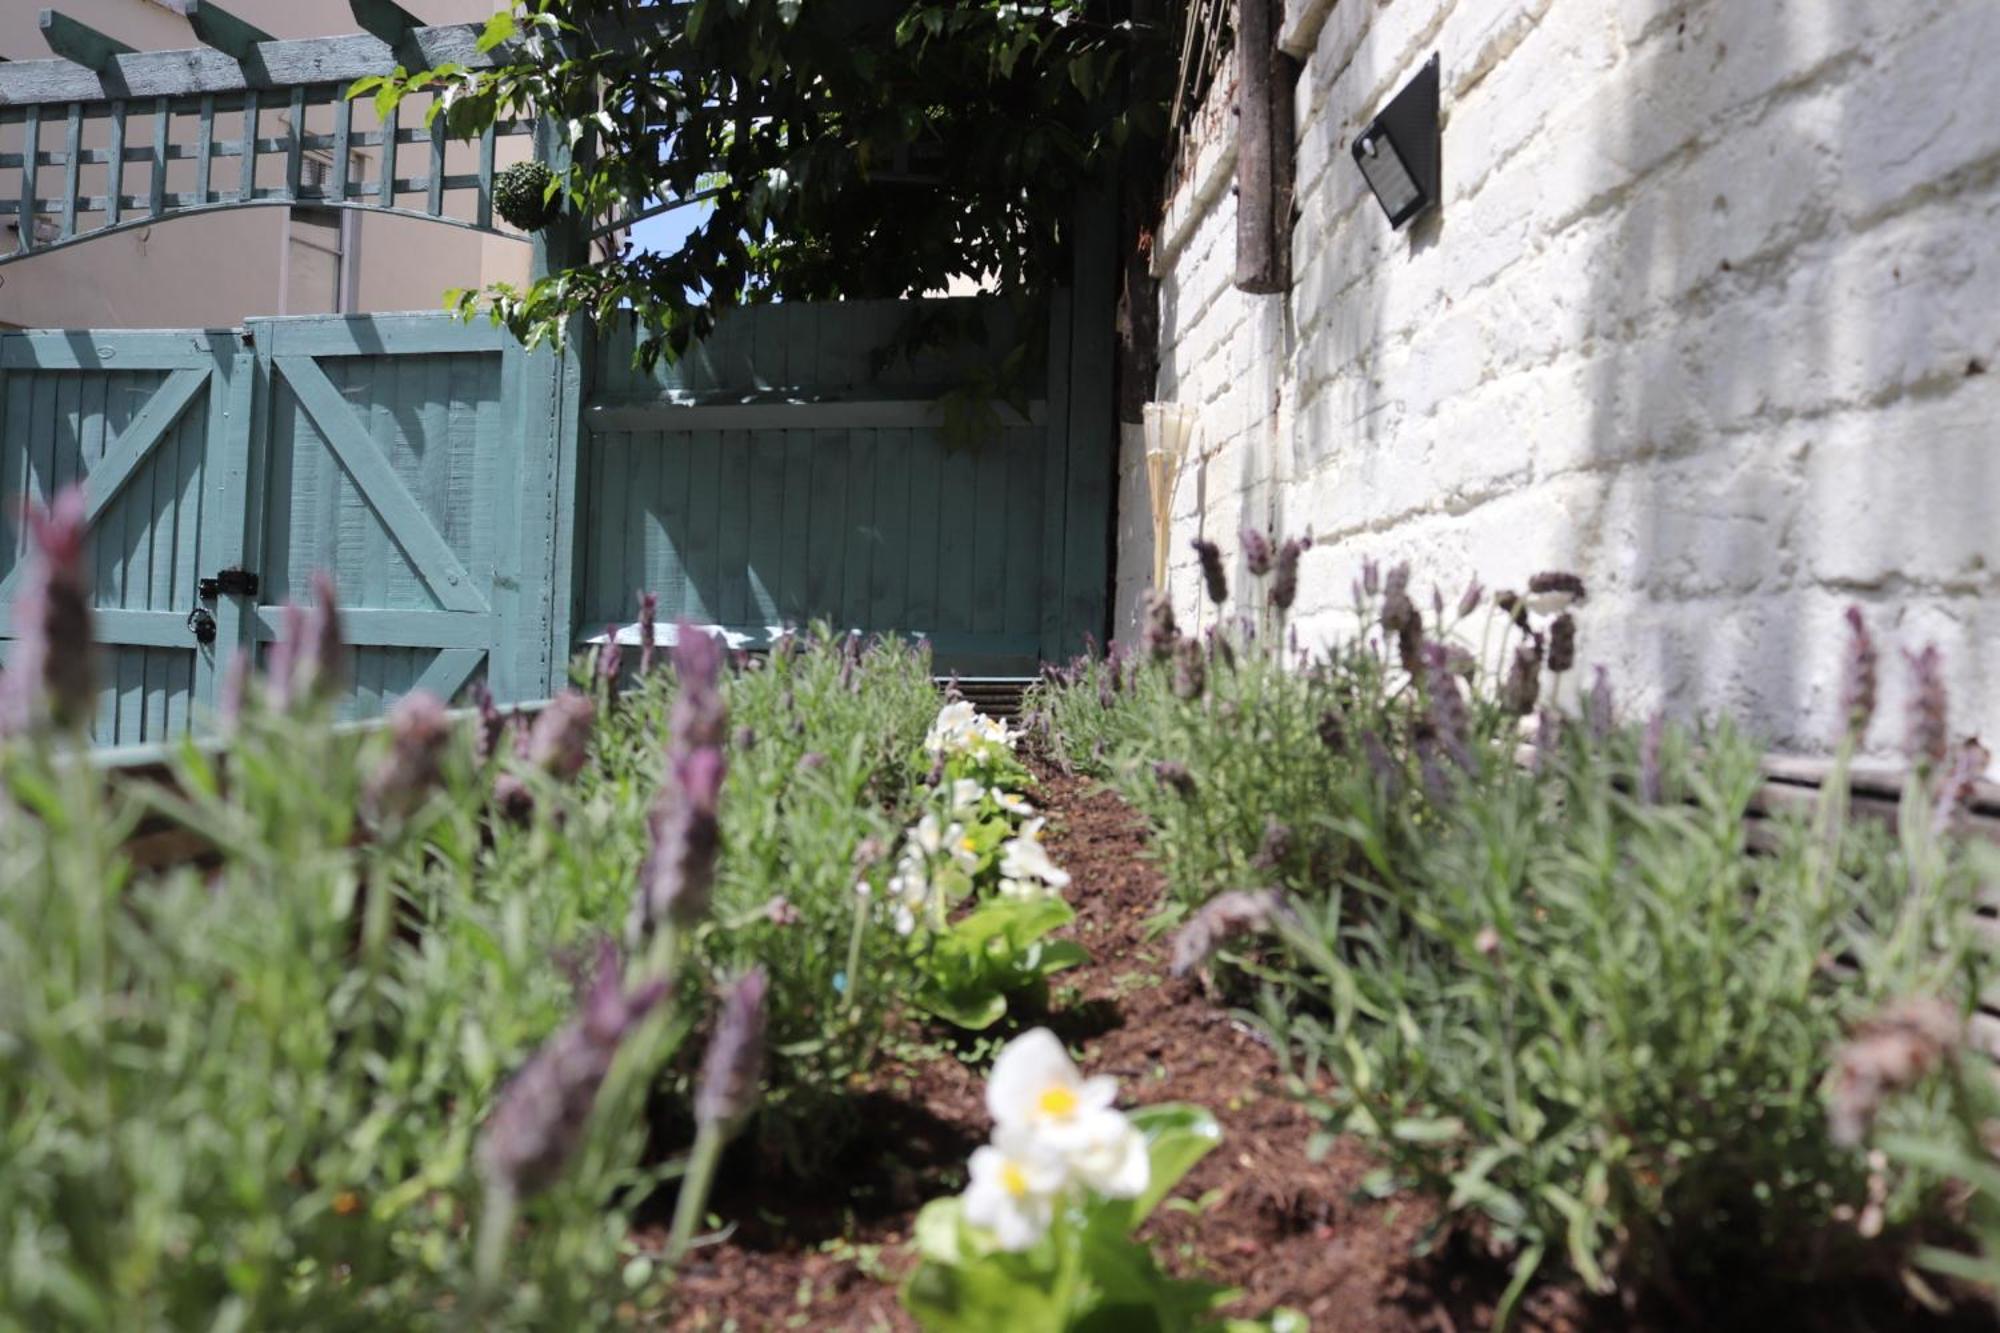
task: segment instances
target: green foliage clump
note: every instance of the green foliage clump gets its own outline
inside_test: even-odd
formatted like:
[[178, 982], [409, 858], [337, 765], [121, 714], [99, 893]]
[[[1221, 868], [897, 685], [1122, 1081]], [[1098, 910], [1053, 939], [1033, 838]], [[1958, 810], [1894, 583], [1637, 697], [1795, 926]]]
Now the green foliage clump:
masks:
[[[1222, 956], [1228, 985], [1255, 988], [1254, 1009], [1328, 1133], [1359, 1132], [1378, 1143], [1391, 1179], [1435, 1195], [1453, 1220], [1473, 1225], [1516, 1265], [1511, 1300], [1544, 1267], [1563, 1267], [1592, 1286], [1697, 1302], [1717, 1279], [1840, 1275], [1864, 1260], [1893, 1264], [1913, 1222], [1937, 1197], [1924, 1170], [1880, 1170], [1834, 1126], [1825, 1102], [1833, 1055], [1846, 1033], [1895, 996], [1934, 996], [1959, 1015], [1975, 1002], [1986, 961], [1970, 935], [1974, 890], [1993, 867], [1933, 828], [1932, 788], [1912, 780], [1898, 835], [1846, 818], [1845, 751], [1818, 811], [1759, 819], [1760, 754], [1733, 729], [1618, 725], [1605, 681], [1577, 700], [1548, 666], [1572, 664], [1576, 615], [1506, 596], [1475, 645], [1459, 645], [1465, 614], [1427, 633], [1398, 574], [1381, 596], [1357, 594], [1358, 634], [1293, 666], [1251, 641], [1210, 642], [1191, 683], [1181, 639], [1137, 664], [1080, 663], [1037, 689], [1029, 705], [1070, 755], [1084, 750], [1149, 817], [1185, 928], [1183, 966]], [[1894, 1125], [1939, 1127], [1939, 1096], [1898, 1103]], [[1240, 889], [1284, 891], [1246, 939]], [[1520, 748], [1524, 719], [1534, 722], [1532, 758]]]
[[[486, 841], [486, 773], [460, 735], [443, 757], [440, 792], [409, 816], [371, 830], [361, 816], [365, 778], [385, 761], [388, 738], [336, 734], [322, 717], [247, 717], [221, 763], [189, 744], [173, 760], [174, 797], [106, 786], [89, 764], [28, 744], [6, 748], [0, 813], [0, 1207], [9, 1240], [0, 1249], [0, 1327], [26, 1329], [446, 1327], [476, 1308], [484, 1328], [606, 1327], [620, 1302], [658, 1300], [665, 1277], [629, 1245], [631, 1209], [664, 1171], [645, 1159], [636, 1095], [649, 1069], [672, 1057], [679, 1031], [669, 1025], [632, 1038], [600, 1099], [588, 1141], [557, 1183], [527, 1203], [500, 1290], [480, 1282], [473, 1229], [487, 1198], [474, 1147], [505, 1078], [573, 1012], [575, 983], [623, 889], [601, 820], [573, 807], [553, 782], [543, 792], [549, 817]], [[215, 865], [141, 878], [121, 847], [147, 812], [164, 812], [215, 842]]]

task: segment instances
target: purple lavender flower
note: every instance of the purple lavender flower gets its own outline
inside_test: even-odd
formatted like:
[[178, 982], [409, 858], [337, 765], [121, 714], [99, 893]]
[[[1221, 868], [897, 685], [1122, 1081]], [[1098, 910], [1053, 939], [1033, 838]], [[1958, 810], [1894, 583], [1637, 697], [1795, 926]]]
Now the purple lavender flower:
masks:
[[8, 734], [22, 734], [47, 727], [74, 734], [88, 726], [97, 706], [90, 578], [85, 550], [87, 505], [81, 485], [72, 485], [57, 494], [49, 511], [27, 506], [24, 513], [34, 553], [24, 569], [12, 613], [15, 638], [6, 675], [0, 679], [0, 728]]
[[585, 767], [596, 710], [591, 700], [577, 690], [567, 690], [552, 699], [536, 718], [527, 732], [522, 754], [530, 765], [563, 781], [572, 780]]
[[1516, 647], [1509, 670], [1500, 691], [1500, 702], [1507, 712], [1517, 717], [1525, 717], [1534, 711], [1539, 697], [1541, 664], [1541, 642], [1536, 636], [1523, 639]]
[[1364, 596], [1372, 598], [1381, 590], [1381, 575], [1379, 563], [1371, 558], [1364, 558], [1362, 562], [1362, 570], [1359, 582], [1360, 591]]
[[1913, 676], [1907, 723], [1906, 752], [1913, 763], [1930, 773], [1942, 768], [1947, 759], [1949, 746], [1948, 698], [1943, 676], [1943, 657], [1936, 643], [1929, 643], [1918, 653], [1904, 652]]
[[722, 835], [717, 811], [727, 765], [720, 749], [704, 748], [672, 758], [670, 771], [648, 814], [650, 846], [640, 871], [640, 881], [628, 922], [628, 937], [635, 946], [663, 920], [683, 930], [699, 923], [709, 911]]
[[1269, 872], [1279, 871], [1291, 857], [1296, 843], [1291, 828], [1272, 816], [1267, 817], [1258, 848], [1250, 863], [1253, 868]]
[[1175, 697], [1185, 702], [1191, 702], [1200, 698], [1206, 690], [1205, 660], [1201, 646], [1196, 640], [1184, 639], [1177, 644], [1174, 654], [1174, 669], [1172, 687]]
[[1472, 614], [1478, 607], [1483, 597], [1484, 590], [1479, 579], [1475, 575], [1468, 583], [1460, 598], [1456, 609], [1458, 618], [1462, 619]]
[[1406, 672], [1415, 675], [1421, 666], [1422, 617], [1408, 594], [1409, 566], [1403, 562], [1390, 570], [1385, 580], [1380, 623], [1386, 635], [1394, 639], [1397, 645], [1399, 659]]
[[1280, 547], [1275, 562], [1275, 572], [1269, 596], [1271, 605], [1281, 612], [1288, 611], [1296, 599], [1300, 558], [1311, 545], [1311, 538], [1287, 538]]
[[1441, 644], [1429, 643], [1423, 649], [1428, 716], [1435, 738], [1445, 753], [1459, 768], [1468, 770], [1473, 766], [1470, 745], [1470, 724], [1467, 706], [1450, 667], [1450, 654]]
[[498, 709], [490, 689], [482, 682], [473, 688], [472, 697], [478, 714], [477, 727], [474, 734], [474, 762], [483, 767], [499, 753], [510, 719]]
[[1161, 760], [1154, 763], [1153, 772], [1156, 780], [1185, 799], [1191, 799], [1196, 793], [1196, 782], [1186, 765], [1177, 761]]
[[1586, 700], [1586, 722], [1593, 740], [1601, 741], [1609, 737], [1615, 727], [1615, 707], [1608, 669], [1600, 664], [1594, 668], [1593, 684]]
[[1190, 542], [1198, 557], [1208, 598], [1218, 607], [1226, 602], [1228, 594], [1227, 583], [1220, 548], [1214, 542], [1201, 538], [1195, 538]]
[[1399, 794], [1402, 784], [1402, 771], [1379, 734], [1371, 728], [1361, 734], [1362, 749], [1372, 777], [1392, 801]]
[[672, 654], [679, 689], [669, 716], [669, 750], [682, 755], [703, 748], [721, 748], [727, 735], [727, 706], [720, 687], [724, 648], [720, 639], [684, 620], [679, 623]]
[[1218, 627], [1211, 627], [1207, 632], [1207, 636], [1210, 657], [1221, 664], [1226, 669], [1234, 673], [1237, 666], [1236, 654], [1227, 634]]
[[1641, 741], [1640, 754], [1640, 789], [1642, 799], [1648, 804], [1659, 805], [1664, 797], [1664, 784], [1662, 754], [1666, 725], [1665, 713], [1657, 710], [1650, 719]]
[[240, 720], [249, 701], [252, 679], [252, 660], [248, 648], [239, 646], [232, 654], [222, 685], [218, 706], [220, 721], [225, 732], [233, 731]]
[[267, 690], [270, 706], [279, 713], [321, 707], [337, 699], [346, 689], [348, 677], [348, 648], [343, 636], [335, 584], [324, 570], [314, 572], [311, 581], [314, 601], [310, 609], [287, 603], [283, 613], [283, 630], [267, 661]]
[[600, 948], [595, 976], [578, 1016], [553, 1035], [501, 1089], [494, 1109], [481, 1132], [477, 1158], [489, 1185], [520, 1197], [531, 1196], [554, 1181], [580, 1145], [597, 1096], [625, 1037], [665, 996], [668, 983], [658, 979], [629, 992], [623, 988], [617, 950], [608, 940]]
[[1272, 569], [1273, 551], [1269, 537], [1257, 529], [1246, 527], [1240, 533], [1240, 541], [1247, 570], [1254, 577], [1263, 577]]
[[1166, 595], [1156, 590], [1148, 594], [1146, 607], [1147, 623], [1142, 637], [1148, 654], [1155, 663], [1163, 663], [1171, 657], [1180, 636], [1170, 601]]
[[622, 660], [622, 648], [618, 641], [618, 628], [615, 624], [607, 626], [605, 640], [599, 647], [594, 664], [594, 682], [597, 688], [608, 695], [614, 694], [623, 669]]
[[363, 790], [364, 807], [375, 820], [404, 818], [419, 808], [426, 797], [441, 781], [441, 759], [450, 730], [445, 704], [429, 691], [418, 690], [402, 697], [390, 715], [391, 748], [368, 779]]
[[656, 629], [659, 599], [657, 593], [650, 591], [641, 591], [638, 596], [638, 628], [640, 643], [639, 673], [643, 676], [652, 673], [656, 654]]
[[765, 1042], [767, 977], [760, 966], [743, 975], [725, 992], [720, 1018], [704, 1056], [695, 1101], [695, 1114], [699, 1125], [730, 1130], [754, 1109], [760, 1094]]
[[1559, 675], [1571, 669], [1575, 663], [1576, 628], [1574, 619], [1569, 612], [1558, 614], [1549, 627], [1548, 640], [1548, 668], [1553, 673]]
[[1573, 573], [1561, 571], [1547, 571], [1533, 575], [1528, 584], [1528, 607], [1540, 615], [1557, 615], [1588, 599], [1583, 579]]
[[1956, 832], [1963, 827], [1965, 817], [1977, 792], [1979, 782], [1992, 759], [1992, 754], [1978, 739], [1969, 737], [1958, 745], [1950, 768], [1941, 779], [1935, 798], [1933, 830], [1940, 837]]
[[1879, 666], [1879, 655], [1859, 605], [1850, 605], [1843, 614], [1849, 628], [1846, 651], [1843, 661], [1840, 702], [1844, 735], [1858, 744], [1865, 738], [1877, 705]]
[[1174, 937], [1171, 969], [1174, 976], [1181, 977], [1201, 967], [1230, 939], [1249, 934], [1260, 934], [1270, 930], [1279, 921], [1291, 917], [1291, 910], [1281, 895], [1273, 891], [1238, 891], [1224, 892], [1209, 900]]

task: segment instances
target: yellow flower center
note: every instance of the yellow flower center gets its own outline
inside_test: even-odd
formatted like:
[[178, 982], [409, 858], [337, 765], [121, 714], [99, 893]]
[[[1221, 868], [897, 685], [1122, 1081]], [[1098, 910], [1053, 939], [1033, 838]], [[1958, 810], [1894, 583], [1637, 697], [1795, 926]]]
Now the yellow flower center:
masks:
[[968, 836], [961, 839], [960, 845], [962, 849], [969, 853], [973, 852], [977, 849], [973, 837]]
[[1003, 1187], [1010, 1196], [1017, 1199], [1022, 1197], [1029, 1191], [1029, 1183], [1024, 1173], [1011, 1161], [1002, 1166], [1000, 1175]]
[[1038, 1107], [1043, 1113], [1053, 1116], [1061, 1117], [1070, 1115], [1078, 1108], [1078, 1099], [1074, 1091], [1067, 1087], [1058, 1085], [1046, 1089], [1038, 1098]]

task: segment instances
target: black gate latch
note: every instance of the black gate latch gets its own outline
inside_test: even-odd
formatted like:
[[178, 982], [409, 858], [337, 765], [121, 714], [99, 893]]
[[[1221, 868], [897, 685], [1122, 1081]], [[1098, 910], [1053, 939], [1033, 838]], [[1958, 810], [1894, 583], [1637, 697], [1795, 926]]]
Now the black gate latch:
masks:
[[256, 596], [260, 586], [259, 577], [256, 573], [238, 568], [229, 568], [218, 572], [215, 576], [202, 578], [198, 582], [199, 595], [204, 600], [214, 600], [220, 593], [235, 596]]

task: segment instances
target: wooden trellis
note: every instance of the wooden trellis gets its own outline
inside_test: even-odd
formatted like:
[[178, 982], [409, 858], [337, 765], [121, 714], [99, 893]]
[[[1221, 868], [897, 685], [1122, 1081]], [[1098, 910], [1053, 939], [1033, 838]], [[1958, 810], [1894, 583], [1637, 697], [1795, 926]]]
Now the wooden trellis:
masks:
[[311, 205], [388, 213], [496, 232], [492, 197], [499, 138], [532, 135], [533, 126], [519, 121], [492, 128], [475, 144], [452, 143], [444, 133], [442, 116], [425, 126], [399, 108], [375, 124], [360, 123], [346, 92], [357, 79], [404, 68], [487, 65], [474, 25], [424, 26], [388, 0], [349, 0], [362, 34], [281, 42], [205, 0], [193, 0], [187, 17], [203, 48], [139, 53], [51, 9], [39, 19], [53, 59], [0, 64], [0, 223], [14, 222], [16, 247], [0, 253], [0, 265], [107, 234], [182, 216], [242, 207]]

